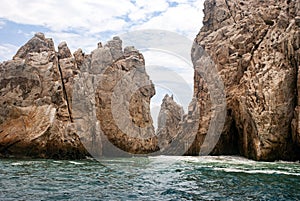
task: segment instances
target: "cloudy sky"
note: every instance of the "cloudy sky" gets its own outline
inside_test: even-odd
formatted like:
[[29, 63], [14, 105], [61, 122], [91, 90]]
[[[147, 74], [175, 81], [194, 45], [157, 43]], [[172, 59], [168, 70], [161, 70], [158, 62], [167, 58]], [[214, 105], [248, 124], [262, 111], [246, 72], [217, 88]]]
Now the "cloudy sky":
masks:
[[[164, 30], [173, 32], [192, 41], [202, 26], [204, 0], [42, 0], [2, 0], [0, 8], [0, 62], [11, 59], [19, 47], [25, 43], [37, 32], [43, 32], [49, 38], [53, 38], [56, 46], [62, 41], [66, 41], [72, 52], [81, 47], [84, 52], [89, 53], [95, 48], [100, 40], [103, 44], [114, 36], [137, 30], [154, 29]], [[161, 65], [164, 67], [170, 67], [172, 72], [174, 72], [183, 78], [192, 88], [193, 78], [193, 70], [191, 66], [175, 55], [160, 51], [148, 51], [143, 52], [146, 59], [146, 65]], [[168, 92], [168, 86], [161, 86], [161, 89], [156, 89], [164, 95], [164, 90]]]
[[62, 41], [66, 41], [72, 51], [81, 48], [88, 53], [96, 47], [97, 42], [101, 41], [105, 42], [113, 36], [126, 32], [134, 30], [147, 29], [160, 29], [172, 31], [187, 37], [193, 40], [201, 27], [203, 15], [202, 12], [204, 0], [103, 0], [23, 0], [2, 0], [0, 8], [0, 61], [10, 59], [14, 54], [17, 48], [31, 38], [35, 32], [44, 32], [46, 36], [54, 39], [56, 46]]

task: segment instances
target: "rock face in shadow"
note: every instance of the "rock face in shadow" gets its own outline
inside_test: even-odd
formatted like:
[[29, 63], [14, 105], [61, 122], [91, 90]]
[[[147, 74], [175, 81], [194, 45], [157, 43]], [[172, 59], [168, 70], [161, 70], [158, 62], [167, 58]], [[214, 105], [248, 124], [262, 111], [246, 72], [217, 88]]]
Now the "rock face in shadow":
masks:
[[173, 96], [170, 97], [168, 94], [163, 98], [160, 111], [158, 117], [158, 126], [156, 134], [157, 134], [159, 141], [159, 147], [163, 148], [164, 147], [165, 147], [173, 141], [175, 137], [177, 137], [178, 132], [181, 128], [180, 127], [180, 123], [182, 119], [184, 112], [182, 106], [178, 105], [173, 99]]
[[[38, 33], [20, 48], [12, 60], [0, 63], [0, 157], [30, 157], [68, 159], [84, 158], [90, 154], [97, 157], [103, 155], [103, 147], [110, 143], [125, 151], [132, 153], [148, 153], [158, 149], [149, 109], [150, 98], [155, 94], [154, 87], [145, 71], [143, 56], [132, 47], [126, 47], [123, 53], [121, 38], [115, 37], [104, 46], [98, 43], [98, 48], [89, 55], [85, 55], [80, 48], [72, 55], [66, 43], [62, 42], [58, 47], [58, 52], [55, 51], [52, 39], [45, 38], [44, 34]], [[113, 115], [111, 100], [114, 95], [118, 95], [119, 91], [114, 94], [115, 86], [121, 80], [123, 85], [130, 89], [128, 83], [133, 83], [134, 79], [139, 79], [145, 82], [146, 86], [137, 86], [133, 96], [123, 97], [123, 104], [128, 108], [130, 121], [138, 131], [132, 132], [135, 136], [128, 135], [132, 130], [121, 131], [115, 121], [121, 113], [124, 108], [119, 104], [120, 111], [115, 110]], [[129, 101], [128, 97], [132, 97]]]
[[[254, 0], [248, 1], [226, 0], [206, 0], [205, 3], [203, 27], [197, 36], [192, 51], [192, 56], [195, 68], [206, 68], [202, 66], [197, 66], [201, 61], [202, 57], [197, 57], [198, 46], [202, 47], [208, 54], [213, 62], [218, 74], [223, 79], [226, 96], [227, 113], [223, 130], [219, 142], [211, 154], [239, 154], [257, 160], [272, 160], [281, 159], [294, 160], [300, 158], [299, 149], [300, 124], [299, 117], [299, 78], [300, 38], [300, 1], [264, 1]], [[195, 72], [195, 95], [200, 105], [200, 123], [197, 137], [198, 141], [190, 148], [189, 154], [198, 154], [201, 145], [208, 131], [208, 127], [212, 114], [210, 95], [215, 92], [209, 90], [209, 85], [199, 73]]]

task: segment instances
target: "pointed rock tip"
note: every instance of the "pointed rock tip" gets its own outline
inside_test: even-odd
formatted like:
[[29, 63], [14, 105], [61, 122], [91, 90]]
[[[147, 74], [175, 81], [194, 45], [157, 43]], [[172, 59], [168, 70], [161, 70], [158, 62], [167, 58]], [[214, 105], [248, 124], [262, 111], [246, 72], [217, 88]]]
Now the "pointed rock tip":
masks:
[[19, 48], [19, 49], [13, 58], [13, 59], [22, 58], [20, 59], [26, 58], [26, 56], [30, 53], [40, 53], [44, 51], [55, 51], [54, 44], [52, 39], [45, 38], [45, 36], [43, 33], [39, 32], [38, 32], [25, 44]]
[[60, 49], [64, 47], [67, 47], [67, 43], [64, 41], [62, 42], [58, 45], [59, 50]]
[[98, 42], [97, 46], [98, 48], [102, 48], [103, 47], [102, 42]]
[[168, 99], [166, 98], [169, 98], [169, 95], [167, 94], [166, 93], [163, 99], [163, 103], [164, 102]]
[[138, 50], [133, 46], [126, 46], [124, 49], [124, 53], [126, 54], [132, 52], [137, 52]]
[[34, 37], [37, 37], [41, 39], [41, 40], [45, 40], [45, 36], [44, 33], [40, 32], [36, 32], [38, 33], [35, 33]]
[[119, 36], [115, 36], [114, 35], [113, 40], [121, 40]]
[[72, 55], [70, 49], [68, 47], [66, 42], [65, 41], [61, 42], [58, 46], [58, 51], [60, 60], [61, 59], [72, 57]]

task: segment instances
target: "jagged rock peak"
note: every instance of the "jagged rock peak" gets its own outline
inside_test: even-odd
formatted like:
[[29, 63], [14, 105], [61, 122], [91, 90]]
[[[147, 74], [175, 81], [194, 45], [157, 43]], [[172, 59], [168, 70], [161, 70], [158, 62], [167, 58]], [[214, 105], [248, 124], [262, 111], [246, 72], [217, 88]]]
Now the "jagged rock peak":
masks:
[[[136, 79], [151, 82], [145, 70], [145, 63], [142, 54], [132, 47], [126, 48], [124, 56], [122, 49], [122, 42], [119, 37], [115, 37], [103, 47], [99, 47], [90, 54], [86, 54], [80, 49], [74, 52], [73, 57], [65, 41], [59, 44], [56, 53], [52, 39], [45, 38], [44, 34], [38, 33], [19, 49], [13, 60], [1, 63], [0, 64], [0, 156], [7, 157], [13, 156], [18, 157], [61, 158], [59, 159], [83, 158], [91, 153], [99, 156], [103, 153], [111, 154], [111, 150], [119, 151], [118, 147], [124, 151], [135, 154], [136, 153], [144, 154], [159, 150], [150, 113], [150, 99], [156, 92], [153, 84], [141, 88], [131, 96], [131, 90], [134, 86]], [[130, 113], [128, 121], [124, 125], [123, 116], [128, 109]], [[118, 125], [114, 123], [117, 118], [121, 120]], [[117, 127], [123, 123], [123, 130]], [[111, 112], [117, 107], [116, 113]], [[112, 100], [116, 100], [112, 107]], [[128, 77], [128, 71], [132, 76]], [[100, 123], [101, 129], [97, 128]], [[99, 136], [108, 136], [103, 138]], [[104, 139], [108, 139], [110, 143]], [[109, 144], [113, 144], [112, 148]]]
[[41, 40], [45, 40], [45, 36], [44, 33], [40, 32], [38, 32], [33, 36], [40, 38]]
[[39, 53], [45, 51], [51, 51], [55, 52], [55, 49], [53, 40], [49, 38], [45, 38], [45, 36], [44, 34], [39, 32], [40, 33], [36, 33], [32, 39], [31, 39], [17, 51], [16, 55], [12, 58], [14, 59], [19, 58], [26, 58], [26, 56], [30, 53]]
[[83, 63], [85, 54], [84, 53], [80, 47], [79, 49], [74, 52], [73, 55], [77, 64], [78, 66], [79, 64], [79, 66]]
[[102, 48], [103, 47], [102, 42], [98, 42], [97, 46], [98, 48]]
[[119, 36], [114, 36], [112, 40], [108, 41], [106, 45], [103, 47], [107, 47], [110, 48], [111, 54], [113, 58], [113, 60], [116, 60], [122, 57], [123, 56], [122, 45], [122, 41]]
[[158, 124], [157, 133], [156, 133], [159, 139], [159, 145], [161, 149], [162, 149], [172, 142], [173, 139], [178, 135], [180, 128], [180, 123], [182, 119], [184, 112], [182, 107], [173, 100], [173, 96], [174, 95], [170, 96], [166, 94], [162, 101], [161, 108], [158, 117]]
[[68, 47], [66, 42], [65, 41], [61, 42], [58, 46], [58, 50], [59, 58], [62, 59], [72, 57], [72, 55], [70, 49]]
[[139, 53], [139, 51], [133, 46], [128, 46], [124, 48], [124, 56], [126, 56], [134, 52]]
[[170, 106], [173, 107], [177, 107], [179, 109], [183, 107], [174, 101], [173, 93], [170, 97], [169, 94], [166, 94], [163, 99], [162, 102], [161, 107], [166, 107]]

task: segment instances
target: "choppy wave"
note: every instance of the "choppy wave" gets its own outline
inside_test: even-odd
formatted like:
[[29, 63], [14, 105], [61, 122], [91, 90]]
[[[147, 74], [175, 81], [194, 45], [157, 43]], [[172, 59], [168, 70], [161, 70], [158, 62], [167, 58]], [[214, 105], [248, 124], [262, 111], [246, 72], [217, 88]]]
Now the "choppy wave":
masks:
[[69, 161], [69, 163], [77, 165], [83, 165], [84, 163], [83, 162]]
[[300, 173], [294, 173], [285, 171], [273, 170], [249, 170], [245, 169], [229, 168], [212, 168], [215, 170], [227, 172], [241, 173], [254, 174], [280, 174], [291, 175], [300, 176]]
[[0, 200], [229, 200], [300, 200], [300, 163], [280, 161], [270, 163], [250, 160], [241, 157], [227, 156], [206, 156], [202, 157], [176, 156], [157, 156], [152, 157], [112, 158], [104, 158], [99, 161], [93, 159], [74, 161], [64, 160], [60, 161], [52, 160], [0, 160]]

